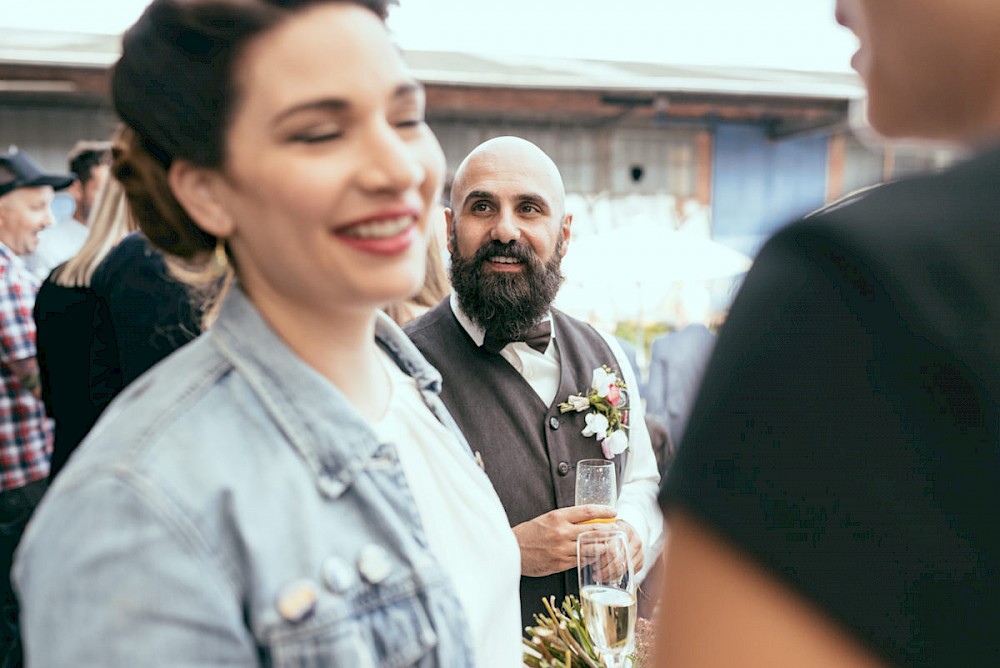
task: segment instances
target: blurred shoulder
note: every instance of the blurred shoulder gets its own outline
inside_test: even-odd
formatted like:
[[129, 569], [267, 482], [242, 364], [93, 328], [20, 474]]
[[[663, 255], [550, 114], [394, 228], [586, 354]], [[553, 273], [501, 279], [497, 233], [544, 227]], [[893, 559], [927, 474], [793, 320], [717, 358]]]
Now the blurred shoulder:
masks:
[[94, 272], [92, 283], [99, 291], [105, 292], [117, 284], [128, 283], [131, 276], [144, 273], [151, 268], [158, 275], [165, 273], [166, 267], [162, 256], [141, 232], [133, 232], [122, 239], [115, 247], [111, 249]]
[[432, 307], [423, 314], [407, 323], [402, 329], [412, 340], [416, 340], [426, 336], [430, 333], [436, 330], [448, 321], [452, 317], [450, 303], [450, 298], [446, 297], [436, 305]]
[[940, 243], [959, 238], [981, 229], [992, 232], [1000, 221], [1000, 151], [993, 151], [961, 162], [940, 172], [925, 174], [859, 190], [808, 215], [801, 221], [782, 231], [787, 235], [808, 237], [813, 233], [835, 239], [854, 239], [860, 244], [867, 242], [877, 243], [890, 253], [895, 248], [909, 250], [916, 244]]

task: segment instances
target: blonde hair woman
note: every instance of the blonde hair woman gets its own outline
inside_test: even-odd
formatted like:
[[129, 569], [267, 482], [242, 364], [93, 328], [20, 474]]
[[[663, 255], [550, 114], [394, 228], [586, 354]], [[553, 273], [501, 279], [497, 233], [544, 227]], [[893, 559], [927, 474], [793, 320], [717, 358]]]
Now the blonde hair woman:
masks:
[[43, 398], [47, 413], [55, 422], [53, 451], [50, 476], [54, 476], [100, 415], [103, 404], [94, 394], [91, 352], [95, 337], [109, 338], [106, 327], [95, 322], [99, 299], [90, 284], [94, 271], [111, 249], [129, 232], [135, 229], [121, 184], [109, 177], [99, 193], [89, 218], [90, 232], [79, 252], [71, 259], [55, 268], [40, 288], [34, 307], [39, 367]]

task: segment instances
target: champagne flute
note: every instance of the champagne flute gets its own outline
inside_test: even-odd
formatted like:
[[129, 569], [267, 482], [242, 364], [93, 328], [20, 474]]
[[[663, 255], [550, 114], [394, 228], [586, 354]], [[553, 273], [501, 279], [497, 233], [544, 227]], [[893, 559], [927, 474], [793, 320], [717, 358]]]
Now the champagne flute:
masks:
[[583, 618], [594, 645], [600, 651], [604, 664], [610, 668], [621, 668], [633, 641], [637, 613], [636, 592], [633, 563], [629, 552], [626, 534], [619, 530], [597, 529], [581, 533], [577, 538], [578, 572]]
[[[613, 461], [602, 459], [584, 459], [577, 462], [576, 471], [575, 505], [595, 504], [615, 508], [617, 501], [617, 486], [615, 466]], [[616, 521], [612, 518], [588, 520], [581, 524], [604, 523], [610, 523]]]

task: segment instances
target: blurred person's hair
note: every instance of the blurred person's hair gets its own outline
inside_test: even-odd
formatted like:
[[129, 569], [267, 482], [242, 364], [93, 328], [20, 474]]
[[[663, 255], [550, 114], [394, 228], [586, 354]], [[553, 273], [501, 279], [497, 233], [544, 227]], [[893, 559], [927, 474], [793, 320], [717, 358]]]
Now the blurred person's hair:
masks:
[[51, 279], [55, 284], [66, 287], [89, 287], [95, 269], [115, 245], [127, 234], [138, 228], [129, 210], [121, 184], [112, 178], [108, 178], [97, 195], [96, 203], [88, 221], [89, 233], [84, 243], [76, 255], [53, 271]]
[[236, 68], [252, 39], [271, 30], [306, 6], [338, 2], [359, 5], [386, 19], [388, 0], [212, 0], [194, 3], [183, 0], [155, 0], [123, 37], [122, 54], [112, 73], [112, 96], [115, 109], [127, 127], [120, 145], [114, 147], [113, 175], [121, 181], [140, 229], [154, 245], [165, 252], [172, 273], [188, 286], [209, 324], [234, 275], [232, 258], [219, 263], [219, 254], [229, 251], [216, 238], [198, 227], [174, 196], [168, 182], [168, 170], [174, 160], [183, 160], [200, 167], [221, 169], [225, 164], [227, 131], [242, 98]]
[[82, 184], [89, 182], [92, 177], [93, 168], [100, 165], [111, 165], [111, 141], [78, 141], [68, 155], [68, 167]]
[[445, 267], [440, 247], [433, 240], [428, 244], [426, 258], [426, 271], [423, 285], [415, 295], [407, 300], [391, 304], [383, 310], [400, 326], [405, 324], [428, 309], [436, 305], [450, 293], [451, 287]]

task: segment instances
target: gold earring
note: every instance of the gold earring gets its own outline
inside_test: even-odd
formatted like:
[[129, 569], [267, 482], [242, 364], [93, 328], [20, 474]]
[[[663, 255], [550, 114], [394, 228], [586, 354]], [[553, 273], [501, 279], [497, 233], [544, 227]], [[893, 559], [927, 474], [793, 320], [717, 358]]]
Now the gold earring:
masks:
[[226, 269], [229, 263], [224, 239], [220, 237], [217, 237], [213, 257], [213, 264], [218, 273], [223, 273]]

